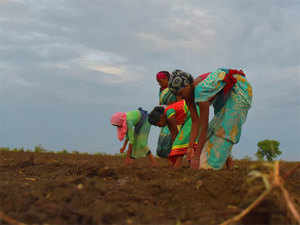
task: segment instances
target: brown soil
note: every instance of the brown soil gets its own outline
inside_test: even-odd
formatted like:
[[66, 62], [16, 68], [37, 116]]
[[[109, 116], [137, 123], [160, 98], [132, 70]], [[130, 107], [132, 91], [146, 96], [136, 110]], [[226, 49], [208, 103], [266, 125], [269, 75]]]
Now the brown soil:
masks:
[[[261, 181], [251, 186], [246, 181], [252, 163], [248, 161], [235, 161], [235, 165], [239, 167], [232, 170], [210, 171], [194, 171], [186, 167], [178, 170], [169, 169], [165, 160], [159, 160], [159, 168], [150, 168], [148, 160], [144, 159], [135, 160], [134, 164], [129, 167], [124, 167], [124, 159], [114, 156], [67, 154], [16, 152], [2, 151], [0, 155], [0, 211], [18, 221], [29, 224], [173, 224], [192, 224], [218, 224], [238, 213], [256, 199], [263, 189]], [[282, 200], [276, 192], [265, 201], [239, 224], [291, 224]], [[299, 211], [300, 207], [300, 170], [288, 178], [285, 185], [294, 199]], [[282, 175], [298, 163], [284, 163], [280, 164]], [[6, 223], [0, 220], [0, 224]]]

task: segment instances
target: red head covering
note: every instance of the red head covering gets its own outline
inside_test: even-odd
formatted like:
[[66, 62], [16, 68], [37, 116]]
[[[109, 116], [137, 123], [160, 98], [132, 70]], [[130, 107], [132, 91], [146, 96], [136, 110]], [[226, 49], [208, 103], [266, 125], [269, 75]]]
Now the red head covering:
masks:
[[168, 77], [166, 73], [168, 72], [165, 71], [161, 71], [156, 74], [156, 78], [157, 80], [164, 79], [168, 79]]

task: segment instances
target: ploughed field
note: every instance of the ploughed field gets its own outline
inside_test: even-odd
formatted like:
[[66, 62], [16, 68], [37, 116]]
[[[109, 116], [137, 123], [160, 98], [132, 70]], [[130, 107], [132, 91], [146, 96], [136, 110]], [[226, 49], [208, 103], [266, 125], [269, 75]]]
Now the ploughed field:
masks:
[[[234, 170], [208, 171], [195, 171], [185, 167], [178, 170], [169, 169], [165, 160], [158, 159], [159, 167], [150, 169], [148, 159], [135, 160], [134, 164], [128, 167], [124, 166], [124, 159], [118, 156], [77, 154], [64, 154], [0, 151], [0, 212], [13, 219], [26, 224], [170, 224], [191, 224], [218, 224], [236, 215], [251, 204], [264, 189], [263, 181], [258, 180], [253, 183], [247, 182], [249, 172], [254, 169], [250, 166], [258, 163], [245, 160], [236, 161]], [[291, 224], [290, 215], [280, 194], [275, 191], [238, 224]], [[294, 201], [298, 211], [300, 211], [300, 169], [286, 179], [285, 185]], [[297, 163], [280, 162], [280, 169], [281, 175], [298, 164]], [[0, 224], [6, 224], [5, 220], [0, 220]], [[259, 170], [265, 170], [263, 166]]]

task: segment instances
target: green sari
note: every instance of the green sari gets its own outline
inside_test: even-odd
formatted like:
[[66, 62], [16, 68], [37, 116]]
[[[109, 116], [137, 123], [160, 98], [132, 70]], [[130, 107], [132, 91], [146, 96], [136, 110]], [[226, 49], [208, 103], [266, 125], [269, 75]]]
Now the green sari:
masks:
[[[158, 142], [156, 151], [157, 155], [163, 158], [168, 158], [168, 156], [171, 150], [172, 146], [172, 139], [171, 134], [167, 126], [166, 126], [162, 128], [160, 132]], [[169, 105], [177, 101], [176, 96], [170, 92], [168, 88], [167, 88], [163, 90], [160, 90], [159, 95], [159, 101], [160, 105]]]
[[[173, 104], [171, 105], [166, 108], [166, 114], [167, 118], [172, 118], [170, 117], [174, 116], [177, 124], [176, 124], [178, 129], [178, 133], [172, 145], [171, 152], [169, 153], [169, 157], [173, 163], [174, 162], [176, 161], [176, 157], [185, 155], [187, 151], [189, 144], [192, 125], [192, 121], [191, 117], [190, 112], [185, 102], [180, 101]], [[198, 116], [200, 116], [199, 106], [196, 106]], [[181, 118], [180, 118], [176, 115], [181, 114]]]
[[[132, 144], [132, 148], [131, 157], [134, 158], [139, 158], [147, 156], [151, 152], [148, 146], [148, 138], [150, 131], [151, 125], [148, 121], [148, 120], [147, 116], [143, 121], [139, 121], [142, 119], [142, 114], [140, 110], [134, 110], [126, 113], [127, 130], [126, 139], [128, 139], [130, 144]], [[142, 122], [138, 131], [135, 129], [138, 123], [139, 123]]]

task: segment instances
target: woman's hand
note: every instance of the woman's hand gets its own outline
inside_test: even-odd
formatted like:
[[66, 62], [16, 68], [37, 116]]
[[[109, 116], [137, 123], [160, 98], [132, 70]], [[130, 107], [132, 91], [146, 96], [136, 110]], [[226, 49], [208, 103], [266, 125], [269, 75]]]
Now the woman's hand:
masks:
[[120, 153], [123, 153], [124, 152], [126, 147], [122, 147], [120, 150]]
[[188, 147], [187, 152], [187, 160], [192, 160], [194, 158], [195, 152], [194, 147]]
[[198, 169], [199, 167], [200, 153], [202, 152], [199, 152], [199, 148], [198, 144], [193, 144], [193, 146], [192, 147], [188, 147], [187, 154], [187, 160], [191, 161], [190, 162], [190, 167], [194, 169]]

